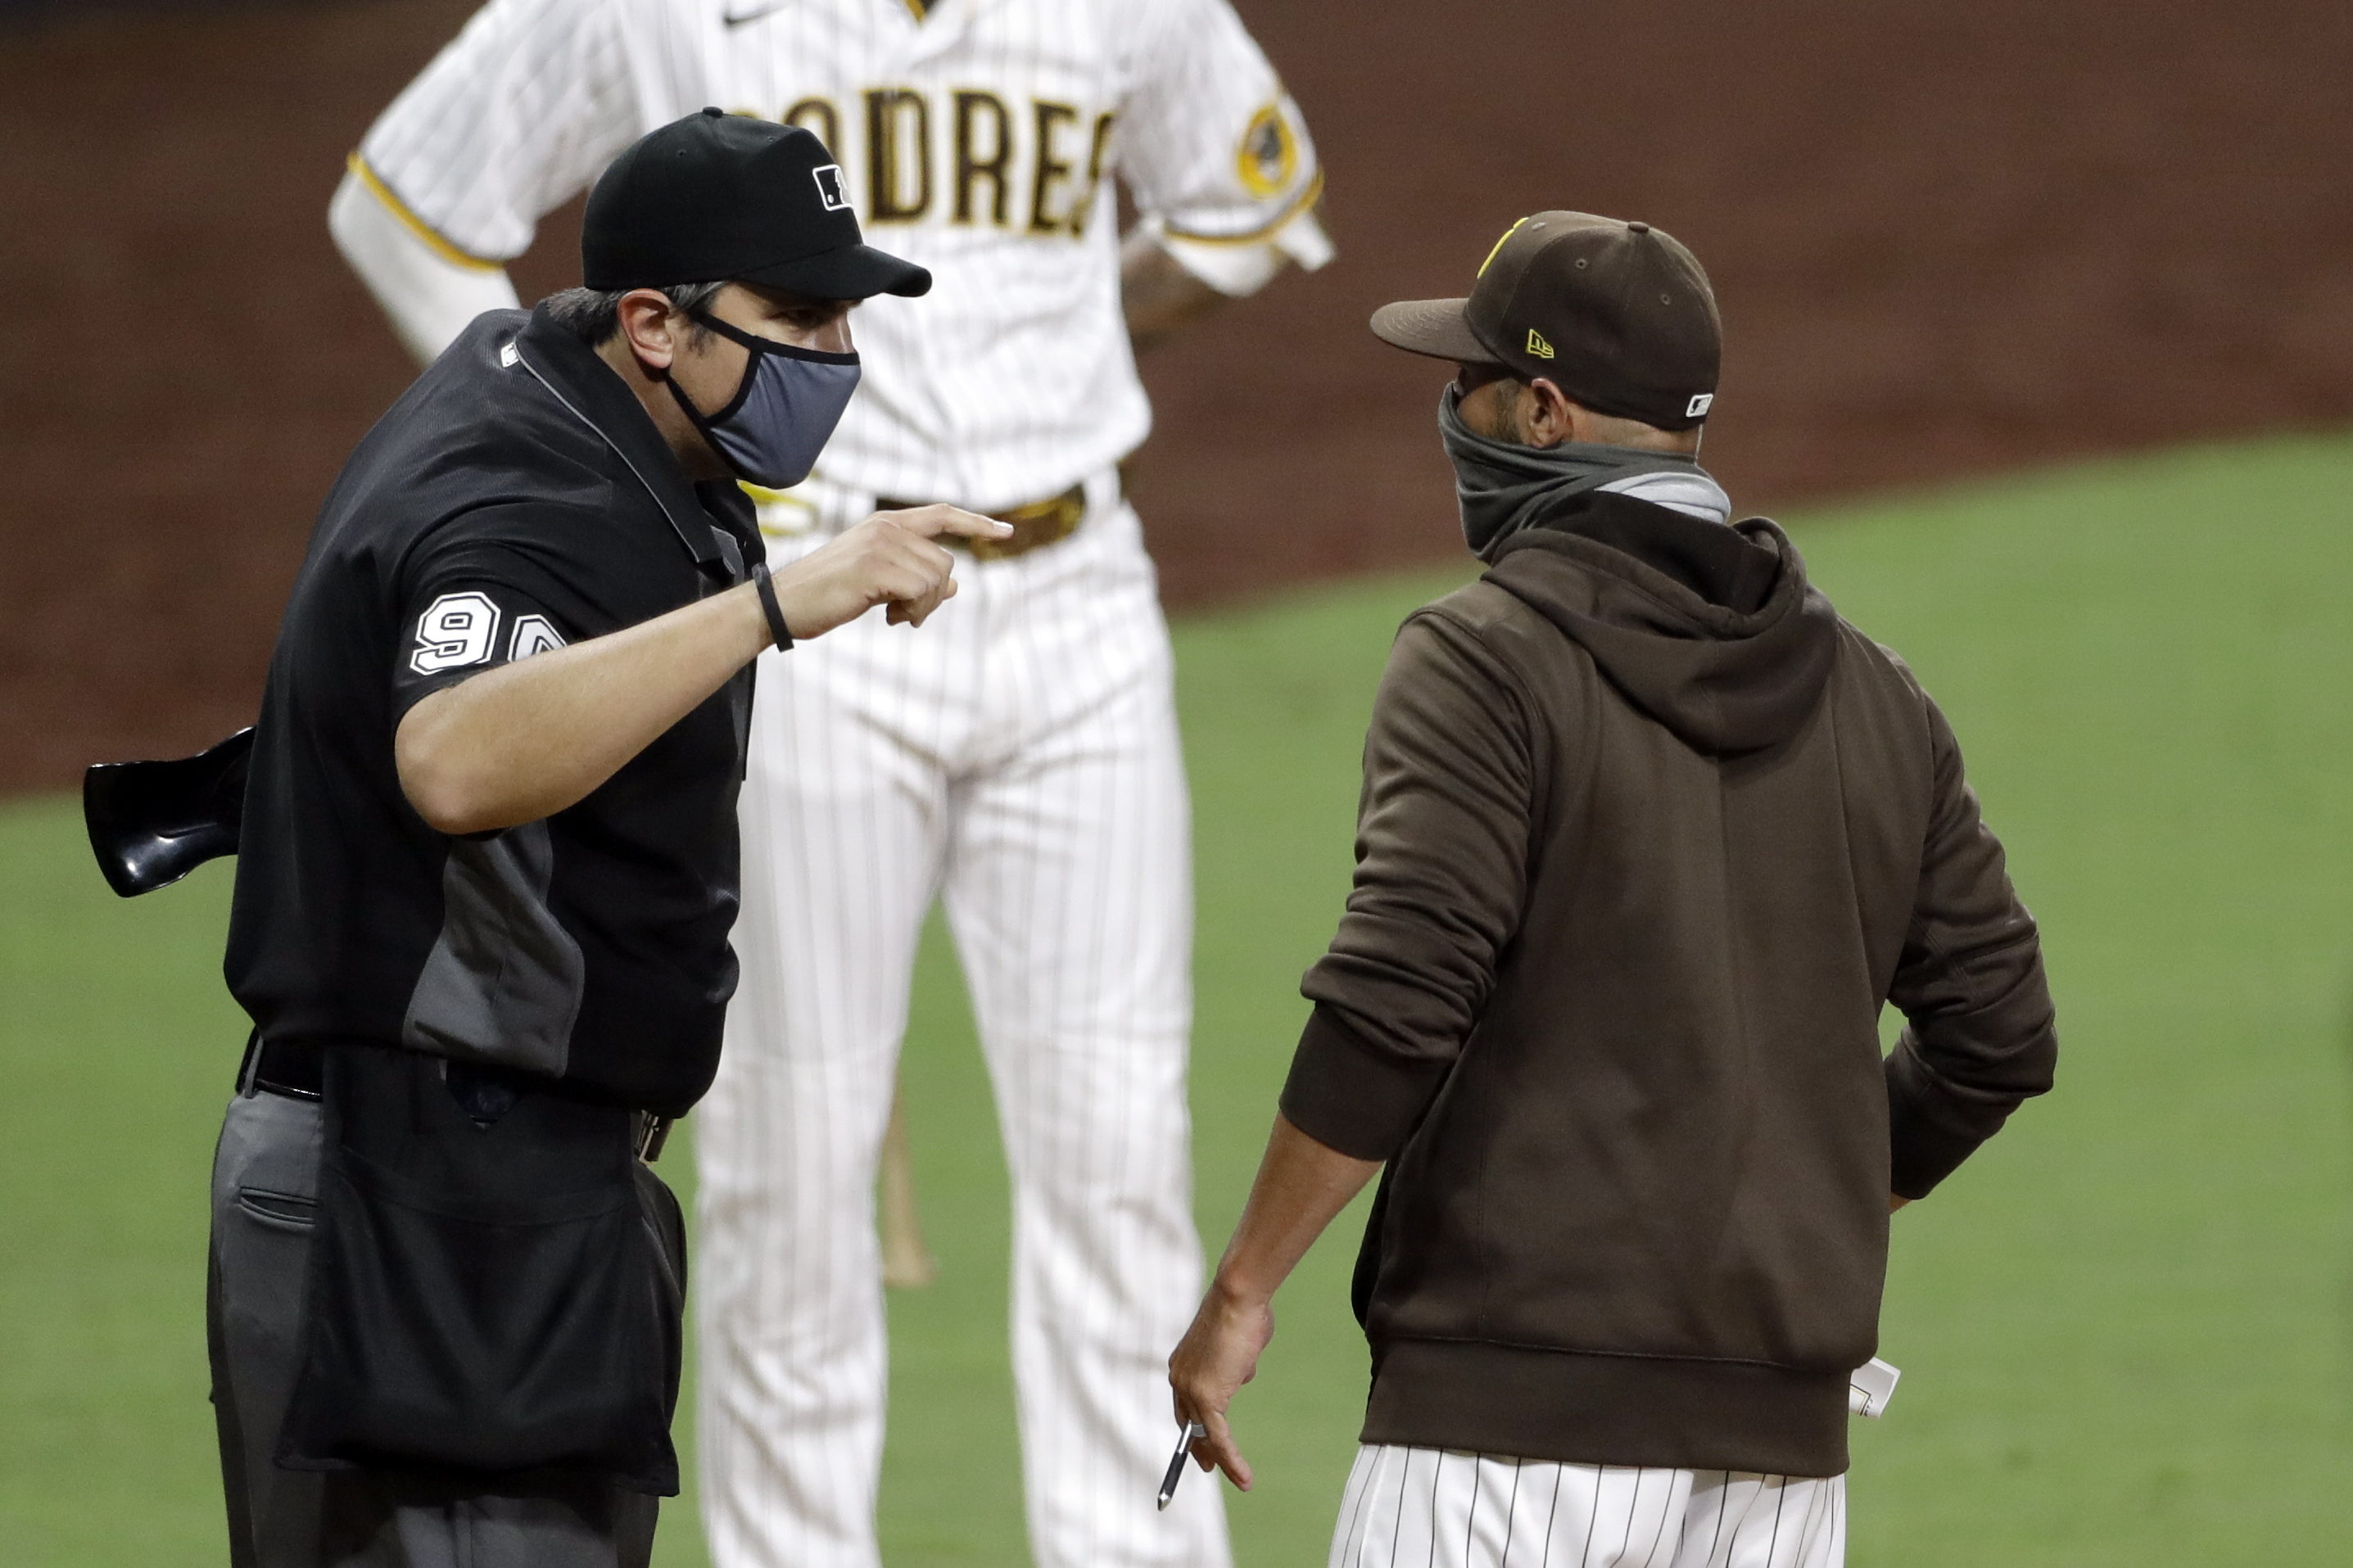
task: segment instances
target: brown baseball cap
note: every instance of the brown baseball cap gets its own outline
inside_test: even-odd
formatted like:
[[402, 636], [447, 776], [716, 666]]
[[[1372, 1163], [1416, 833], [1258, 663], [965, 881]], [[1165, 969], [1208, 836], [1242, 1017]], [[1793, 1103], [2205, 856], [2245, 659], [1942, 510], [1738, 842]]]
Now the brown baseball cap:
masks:
[[1460, 363], [1498, 364], [1521, 380], [1548, 379], [1580, 405], [1671, 431], [1704, 424], [1714, 400], [1721, 361], [1721, 322], [1708, 279], [1692, 252], [1668, 235], [1643, 223], [1555, 209], [1520, 219], [1492, 248], [1467, 299], [1402, 301], [1383, 306], [1371, 319], [1372, 331], [1387, 342], [1412, 353]]

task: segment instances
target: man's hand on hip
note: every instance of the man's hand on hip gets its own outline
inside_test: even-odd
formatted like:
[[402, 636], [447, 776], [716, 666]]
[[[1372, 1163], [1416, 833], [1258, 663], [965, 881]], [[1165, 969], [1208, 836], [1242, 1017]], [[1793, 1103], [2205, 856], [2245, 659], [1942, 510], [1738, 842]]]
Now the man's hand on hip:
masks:
[[1012, 534], [1011, 526], [946, 504], [876, 514], [773, 574], [773, 585], [786, 625], [796, 639], [817, 637], [859, 617], [877, 605], [885, 605], [892, 624], [919, 625], [955, 591], [953, 556], [935, 541], [942, 533], [973, 539], [1003, 539]]

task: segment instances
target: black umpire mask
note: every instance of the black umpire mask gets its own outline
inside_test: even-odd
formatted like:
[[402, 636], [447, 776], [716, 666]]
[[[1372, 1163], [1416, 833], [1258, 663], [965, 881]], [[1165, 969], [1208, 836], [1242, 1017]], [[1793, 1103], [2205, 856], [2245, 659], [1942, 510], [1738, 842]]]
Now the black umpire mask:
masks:
[[723, 408], [706, 416], [670, 376], [664, 379], [673, 397], [712, 447], [740, 477], [768, 489], [786, 489], [805, 479], [834, 430], [860, 379], [860, 356], [803, 348], [748, 333], [700, 309], [690, 313], [693, 321], [748, 349], [750, 357], [735, 395]]

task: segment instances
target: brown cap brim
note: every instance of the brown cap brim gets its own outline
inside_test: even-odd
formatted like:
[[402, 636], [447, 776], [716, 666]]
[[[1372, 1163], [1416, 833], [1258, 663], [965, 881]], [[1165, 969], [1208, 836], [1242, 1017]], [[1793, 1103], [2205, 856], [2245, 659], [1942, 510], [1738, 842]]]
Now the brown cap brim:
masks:
[[1470, 363], [1501, 363], [1499, 357], [1479, 342], [1467, 322], [1464, 298], [1393, 302], [1378, 309], [1370, 319], [1371, 331], [1384, 342], [1407, 352], [1443, 360]]

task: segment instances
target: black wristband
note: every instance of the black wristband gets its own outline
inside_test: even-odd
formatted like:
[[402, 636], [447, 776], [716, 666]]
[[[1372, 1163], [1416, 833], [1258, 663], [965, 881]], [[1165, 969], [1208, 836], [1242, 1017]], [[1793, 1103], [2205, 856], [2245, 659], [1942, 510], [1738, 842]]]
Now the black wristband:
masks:
[[789, 650], [795, 644], [784, 617], [773, 587], [770, 572], [764, 562], [754, 565], [752, 576], [775, 647], [780, 651]]

